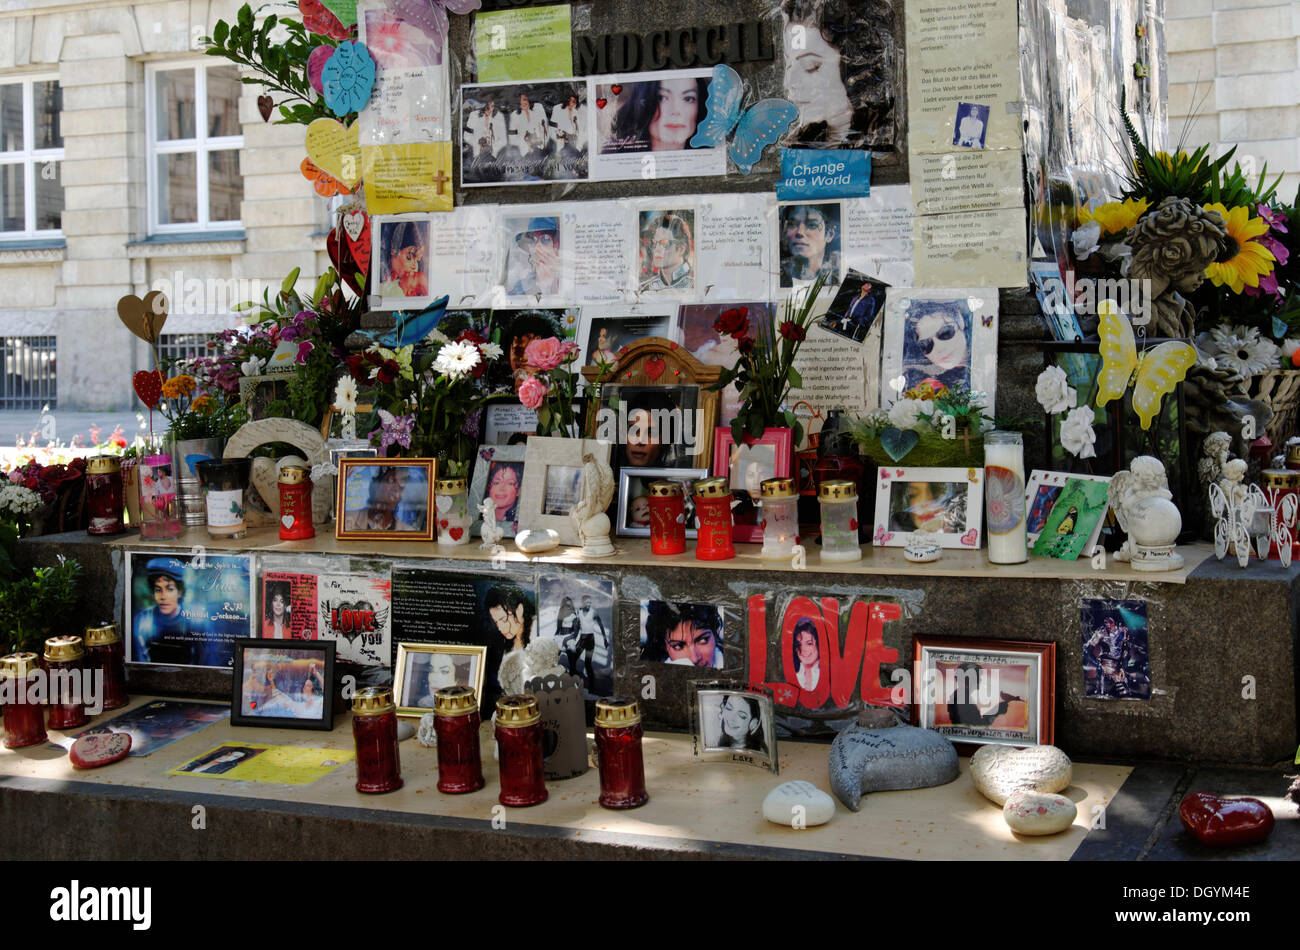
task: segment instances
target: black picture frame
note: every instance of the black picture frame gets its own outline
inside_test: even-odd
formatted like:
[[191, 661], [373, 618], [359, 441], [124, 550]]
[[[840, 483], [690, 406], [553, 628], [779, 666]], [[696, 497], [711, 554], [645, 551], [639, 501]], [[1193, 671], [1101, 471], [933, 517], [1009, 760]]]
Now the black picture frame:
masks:
[[[235, 641], [230, 721], [232, 725], [268, 728], [284, 728], [329, 731], [333, 730], [335, 661], [336, 645], [334, 641], [298, 640], [269, 640], [257, 638], [242, 638]], [[245, 672], [253, 673], [251, 663], [260, 662], [256, 656], [249, 658], [248, 653], [254, 650], [283, 653], [290, 652], [304, 655], [293, 659], [311, 662], [314, 655], [319, 657], [319, 685], [321, 700], [318, 716], [279, 716], [249, 713], [251, 698], [245, 695]], [[310, 712], [311, 706], [309, 702], [305, 708]]]

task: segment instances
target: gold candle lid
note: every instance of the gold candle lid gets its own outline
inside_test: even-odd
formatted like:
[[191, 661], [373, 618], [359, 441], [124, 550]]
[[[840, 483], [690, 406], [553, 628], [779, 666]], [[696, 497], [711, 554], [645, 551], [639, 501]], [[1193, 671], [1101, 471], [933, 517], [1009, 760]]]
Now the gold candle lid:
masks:
[[540, 712], [538, 703], [535, 697], [529, 694], [516, 694], [500, 698], [497, 703], [496, 721], [498, 726], [511, 727], [520, 727], [532, 725], [540, 721]]
[[44, 659], [51, 662], [80, 659], [84, 654], [83, 639], [78, 636], [67, 635], [49, 638], [45, 642]]
[[366, 687], [356, 692], [353, 697], [352, 704], [352, 711], [354, 715], [367, 716], [374, 716], [396, 711], [391, 688], [384, 687]]
[[1300, 442], [1295, 442], [1290, 439], [1286, 445], [1286, 454], [1288, 461], [1293, 460], [1300, 460]]
[[1262, 472], [1264, 488], [1287, 489], [1300, 489], [1300, 471], [1288, 469], [1267, 469]]
[[88, 646], [98, 646], [112, 644], [122, 640], [119, 624], [114, 622], [102, 621], [100, 623], [90, 626], [85, 629], [84, 643]]
[[121, 471], [121, 460], [116, 456], [95, 456], [87, 460], [86, 471], [88, 475], [109, 474]]
[[462, 477], [441, 479], [436, 480], [436, 493], [442, 495], [462, 493], [468, 491], [468, 484], [466, 479]]
[[310, 481], [310, 473], [308, 469], [302, 466], [294, 465], [285, 465], [280, 469], [278, 479], [279, 484], [301, 484]]
[[669, 480], [658, 480], [650, 483], [648, 487], [650, 497], [672, 497], [684, 495], [684, 487], [681, 482]]
[[596, 700], [594, 725], [605, 728], [616, 728], [634, 725], [640, 722], [641, 718], [637, 701], [632, 699], [612, 697]]
[[718, 476], [697, 480], [694, 484], [694, 492], [696, 496], [704, 498], [719, 498], [730, 497], [730, 489], [727, 477]]
[[477, 700], [474, 689], [467, 686], [450, 686], [436, 689], [434, 711], [437, 716], [463, 716], [477, 711]]
[[794, 479], [786, 477], [764, 479], [760, 485], [760, 494], [762, 498], [780, 499], [797, 497], [797, 489]]
[[820, 499], [827, 500], [843, 500], [856, 497], [858, 488], [854, 482], [846, 480], [827, 480], [820, 483], [818, 494]]
[[40, 667], [38, 655], [30, 651], [10, 654], [0, 658], [0, 678], [6, 677], [18, 679], [25, 678], [32, 672]]

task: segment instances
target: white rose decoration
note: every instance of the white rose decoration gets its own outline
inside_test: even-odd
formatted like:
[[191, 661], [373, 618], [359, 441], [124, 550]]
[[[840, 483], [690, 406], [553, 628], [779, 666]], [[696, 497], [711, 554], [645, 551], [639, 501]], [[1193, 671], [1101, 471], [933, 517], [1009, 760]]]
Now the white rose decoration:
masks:
[[1096, 437], [1092, 425], [1095, 417], [1092, 409], [1088, 405], [1071, 410], [1062, 423], [1060, 431], [1061, 444], [1070, 453], [1082, 459], [1095, 457], [1094, 445]]
[[899, 400], [889, 409], [888, 416], [890, 423], [900, 429], [910, 429], [915, 427], [922, 414], [921, 400], [905, 398]]
[[1046, 413], [1053, 414], [1062, 413], [1074, 408], [1076, 404], [1077, 394], [1073, 388], [1068, 386], [1068, 379], [1066, 373], [1056, 365], [1049, 365], [1038, 376], [1035, 389], [1037, 399]]
[[1085, 260], [1094, 252], [1098, 250], [1101, 233], [1101, 228], [1099, 223], [1095, 221], [1090, 221], [1079, 227], [1072, 233], [1071, 238], [1076, 255], [1079, 260]]

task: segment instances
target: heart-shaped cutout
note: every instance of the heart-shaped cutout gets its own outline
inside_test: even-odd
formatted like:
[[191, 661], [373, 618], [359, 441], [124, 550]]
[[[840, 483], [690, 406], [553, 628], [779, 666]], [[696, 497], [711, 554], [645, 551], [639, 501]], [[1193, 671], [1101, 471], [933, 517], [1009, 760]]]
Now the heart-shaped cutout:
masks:
[[646, 360], [643, 365], [644, 371], [647, 377], [653, 381], [658, 379], [663, 373], [666, 367], [665, 361], [661, 358], [655, 357]]
[[132, 746], [132, 736], [128, 733], [96, 733], [78, 738], [70, 748], [69, 757], [73, 766], [77, 768], [93, 768], [109, 764], [120, 760], [128, 754]]
[[859, 527], [859, 524], [856, 518], [850, 518], [850, 530], [857, 531]]
[[281, 516], [281, 523], [285, 529], [292, 529], [295, 522], [295, 517], [289, 513]]
[[154, 290], [149, 292], [142, 298], [129, 294], [120, 298], [117, 305], [117, 311], [120, 319], [130, 332], [151, 345], [156, 345], [159, 335], [168, 315], [168, 300], [161, 291]]
[[919, 441], [919, 434], [914, 430], [901, 430], [895, 427], [889, 427], [882, 431], [880, 435], [881, 446], [888, 455], [896, 462], [901, 461]]
[[891, 389], [901, 394], [903, 391], [906, 384], [906, 379], [905, 375], [900, 375], [888, 381]]
[[325, 64], [332, 56], [335, 51], [333, 46], [323, 44], [314, 48], [310, 54], [307, 63], [307, 73], [310, 85], [319, 94], [324, 95], [322, 72]]
[[274, 98], [268, 94], [263, 94], [258, 96], [257, 101], [257, 105], [259, 113], [265, 122], [269, 122], [274, 106]]
[[1254, 798], [1222, 798], [1207, 792], [1193, 792], [1186, 795], [1180, 803], [1179, 816], [1184, 827], [1201, 843], [1212, 846], [1228, 846], [1248, 844], [1264, 840], [1272, 832], [1275, 822], [1273, 813], [1266, 803]]
[[450, 523], [448, 519], [442, 519], [439, 521], [439, 525], [442, 529], [446, 530]]
[[[365, 268], [364, 262], [371, 261], [371, 245], [372, 233], [369, 217], [364, 211], [359, 210], [343, 215], [344, 234], [351, 258], [360, 267]], [[358, 233], [354, 238], [348, 229], [349, 223], [348, 219], [351, 214], [359, 215]]]
[[603, 110], [606, 106], [608, 104], [608, 100], [604, 97], [599, 97], [596, 102], [598, 109]]
[[[1023, 790], [1045, 793], [1059, 792], [1069, 786], [1072, 778], [1072, 763], [1063, 751], [1053, 746], [1043, 745], [1020, 749], [999, 745], [983, 745], [971, 756], [969, 770], [975, 788], [988, 799], [1001, 806], [1013, 792]], [[969, 684], [965, 701], [972, 703], [982, 699], [980, 689], [992, 689], [997, 683], [989, 678], [982, 684]], [[1011, 701], [1027, 701], [1029, 697], [1016, 697]], [[1006, 699], [1010, 694], [1003, 694], [1002, 699]]]
[[361, 179], [361, 158], [357, 123], [346, 127], [336, 120], [323, 117], [315, 120], [308, 126], [305, 143], [308, 156], [316, 166], [350, 189], [354, 188]]
[[624, 87], [620, 84], [614, 84], [610, 86], [610, 91], [615, 95], [620, 95]]
[[978, 537], [976, 529], [972, 528], [962, 535], [959, 540], [962, 545], [973, 547], [976, 545]]
[[456, 541], [460, 540], [464, 534], [464, 527], [458, 526], [450, 529], [449, 533], [452, 539]]
[[134, 374], [132, 381], [134, 390], [143, 403], [151, 410], [157, 407], [162, 395], [163, 377], [157, 369], [152, 371], [139, 371]]
[[349, 240], [354, 242], [358, 240], [367, 222], [365, 212], [358, 209], [341, 214], [341, 222], [344, 230]]

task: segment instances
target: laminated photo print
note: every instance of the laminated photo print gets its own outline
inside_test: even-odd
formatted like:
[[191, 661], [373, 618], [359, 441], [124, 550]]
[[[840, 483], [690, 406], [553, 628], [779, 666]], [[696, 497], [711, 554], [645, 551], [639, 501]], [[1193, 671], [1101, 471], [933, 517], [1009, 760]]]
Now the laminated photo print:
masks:
[[881, 405], [887, 409], [905, 393], [926, 382], [934, 389], [963, 387], [987, 394], [985, 415], [993, 415], [997, 373], [997, 319], [998, 293], [996, 289], [944, 290], [916, 290], [892, 287], [887, 290], [882, 350]]
[[251, 637], [254, 624], [254, 599], [252, 559], [251, 555], [175, 553], [154, 549], [126, 552], [125, 604], [126, 658], [127, 662], [232, 669], [235, 639]]
[[522, 83], [512, 82], [462, 86], [461, 180], [464, 187], [540, 184], [587, 180], [589, 160], [587, 105], [587, 83], [581, 80]]
[[739, 688], [721, 683], [697, 684], [692, 703], [693, 737], [693, 752], [697, 757], [703, 756], [758, 766], [778, 775], [779, 767], [773, 701], [770, 691], [760, 687]]
[[1092, 699], [1114, 699], [1147, 700], [1151, 699], [1151, 676], [1148, 645], [1148, 620], [1147, 603], [1142, 600], [1115, 600], [1085, 597], [1080, 606], [1084, 675], [1084, 697]]
[[614, 582], [606, 578], [572, 574], [540, 576], [537, 583], [538, 637], [554, 639], [559, 647], [559, 662], [565, 671], [582, 679], [586, 698], [592, 700], [613, 694], [614, 640], [616, 597]]
[[821, 275], [825, 278], [826, 293], [837, 286], [843, 276], [842, 253], [843, 244], [842, 205], [837, 201], [799, 202], [779, 205], [777, 212], [777, 233], [780, 288], [791, 288], [811, 283]]
[[722, 147], [694, 147], [691, 142], [707, 112], [707, 99], [714, 72], [708, 68], [588, 77], [595, 97], [595, 109], [590, 112], [595, 149], [591, 159], [591, 180], [641, 180], [703, 175], [721, 175], [726, 173], [726, 149]]
[[640, 606], [640, 630], [641, 660], [716, 670], [723, 670], [725, 634], [723, 610], [711, 604], [677, 603], [660, 600], [643, 600]]
[[428, 215], [407, 214], [390, 216], [376, 216], [372, 221], [372, 230], [377, 227], [378, 239], [373, 242], [371, 273], [374, 279], [371, 292], [382, 298], [384, 308], [418, 308], [432, 302], [430, 291], [431, 254], [431, 221]]
[[502, 356], [491, 362], [483, 379], [489, 394], [517, 396], [519, 387], [529, 375], [526, 351], [528, 344], [536, 340], [554, 337], [564, 341], [573, 339], [577, 332], [580, 314], [578, 309], [499, 309], [493, 311], [488, 334], [489, 338], [502, 348]]
[[[1072, 478], [1109, 484], [1110, 476], [1103, 476], [1049, 471], [1034, 469], [1026, 485], [1026, 522], [1028, 543], [1032, 546], [1043, 530], [1067, 482]], [[1083, 553], [1090, 554], [1097, 543], [1105, 518], [1097, 520], [1083, 548]]]
[[581, 348], [579, 366], [590, 366], [615, 362], [619, 350], [635, 341], [648, 337], [656, 337], [675, 340], [676, 306], [671, 304], [646, 307], [635, 306], [617, 307], [583, 308], [581, 329], [578, 336]]
[[879, 317], [883, 316], [886, 290], [889, 285], [882, 281], [872, 279], [850, 267], [826, 313], [818, 322], [823, 329], [856, 343], [864, 342], [869, 331]]
[[698, 296], [696, 212], [693, 208], [642, 209], [638, 214], [638, 259], [635, 285], [640, 295], [690, 299]]

